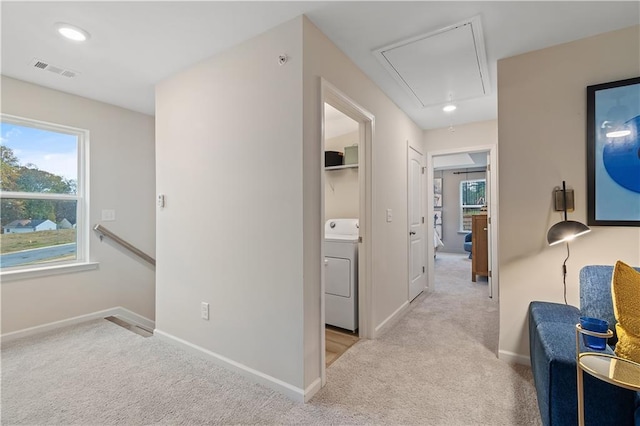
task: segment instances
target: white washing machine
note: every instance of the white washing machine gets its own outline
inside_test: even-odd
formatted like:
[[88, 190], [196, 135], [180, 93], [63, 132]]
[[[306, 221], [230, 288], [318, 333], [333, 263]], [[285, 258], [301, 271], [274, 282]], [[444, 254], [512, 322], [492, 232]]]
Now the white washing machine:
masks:
[[353, 331], [358, 328], [358, 248], [359, 230], [358, 219], [330, 219], [325, 224], [325, 322], [330, 325]]

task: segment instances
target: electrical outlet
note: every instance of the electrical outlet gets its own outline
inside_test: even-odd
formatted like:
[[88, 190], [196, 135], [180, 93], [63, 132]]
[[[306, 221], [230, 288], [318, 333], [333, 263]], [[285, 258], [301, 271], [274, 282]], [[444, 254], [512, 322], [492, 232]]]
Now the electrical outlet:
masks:
[[205, 320], [209, 320], [209, 304], [205, 302], [201, 302], [201, 318]]
[[386, 212], [386, 221], [391, 223], [393, 218], [392, 209], [387, 209]]

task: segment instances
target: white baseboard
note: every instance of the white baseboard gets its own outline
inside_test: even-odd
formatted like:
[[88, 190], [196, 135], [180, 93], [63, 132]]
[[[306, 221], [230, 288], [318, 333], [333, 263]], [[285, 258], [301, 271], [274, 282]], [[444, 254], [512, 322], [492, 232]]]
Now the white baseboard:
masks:
[[218, 365], [224, 368], [235, 372], [248, 379], [281, 393], [298, 402], [307, 402], [307, 393], [311, 398], [319, 388], [320, 380], [319, 378], [306, 390], [301, 389], [274, 377], [268, 375], [259, 371], [204, 348], [174, 336], [159, 329], [154, 329], [154, 335], [159, 339], [213, 362]]
[[523, 355], [517, 354], [509, 351], [499, 350], [498, 355], [499, 359], [511, 364], [519, 364], [528, 366], [532, 366], [531, 365], [530, 357]]
[[0, 338], [3, 343], [9, 342], [17, 339], [34, 335], [73, 325], [92, 320], [113, 316], [119, 317], [132, 323], [143, 326], [152, 330], [155, 326], [153, 321], [122, 307], [116, 307], [83, 315], [62, 320], [40, 325], [8, 333], [2, 334]]
[[312, 384], [305, 389], [304, 396], [304, 401], [305, 403], [309, 401], [321, 388], [322, 386], [322, 381], [320, 377], [318, 377]]
[[401, 318], [410, 306], [410, 302], [406, 301], [395, 311], [388, 317], [379, 325], [375, 329], [374, 334], [374, 338], [378, 336], [382, 331], [393, 324], [397, 319]]

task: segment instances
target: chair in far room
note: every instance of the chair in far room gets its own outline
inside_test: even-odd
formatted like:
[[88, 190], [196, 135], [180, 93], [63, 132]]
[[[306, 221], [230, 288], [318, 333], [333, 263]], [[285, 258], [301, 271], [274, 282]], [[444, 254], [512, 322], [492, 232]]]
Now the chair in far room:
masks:
[[465, 251], [468, 252], [469, 252], [469, 259], [473, 258], [472, 257], [472, 233], [468, 233], [467, 235], [466, 233], [464, 240], [464, 244], [463, 246]]

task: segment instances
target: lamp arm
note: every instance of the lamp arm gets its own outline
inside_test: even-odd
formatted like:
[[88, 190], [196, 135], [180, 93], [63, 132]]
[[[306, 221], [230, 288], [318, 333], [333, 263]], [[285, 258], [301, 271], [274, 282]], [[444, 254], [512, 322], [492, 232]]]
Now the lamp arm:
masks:
[[564, 180], [563, 180], [562, 184], [563, 190], [563, 205], [564, 217], [564, 221], [566, 221], [568, 220], [567, 215], [567, 203], [566, 188], [566, 184]]

